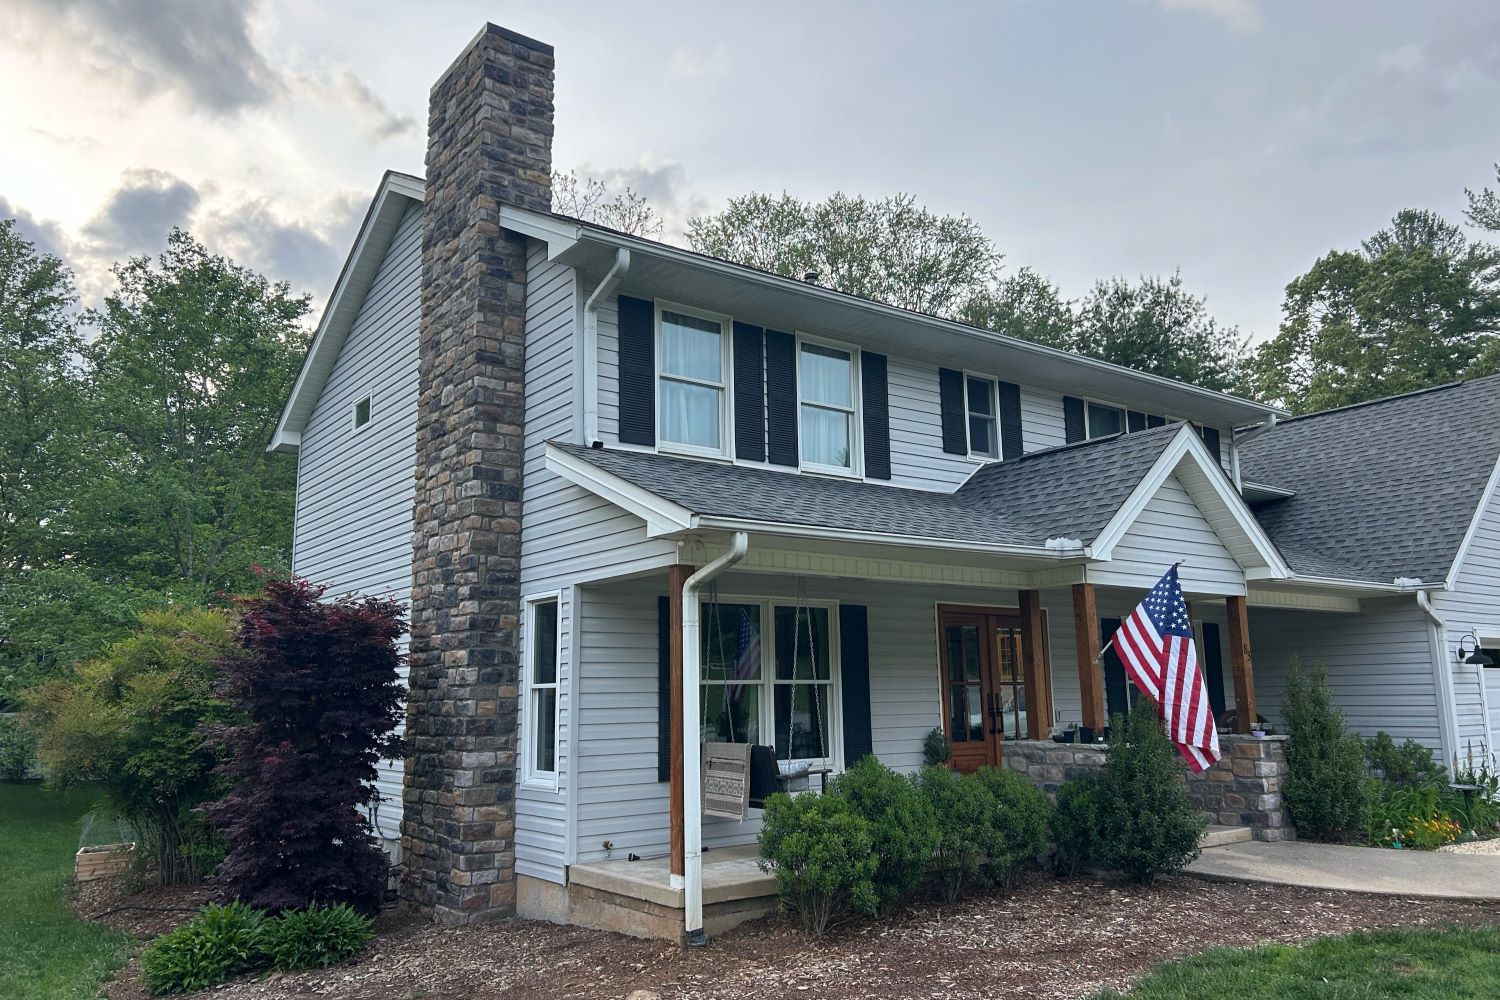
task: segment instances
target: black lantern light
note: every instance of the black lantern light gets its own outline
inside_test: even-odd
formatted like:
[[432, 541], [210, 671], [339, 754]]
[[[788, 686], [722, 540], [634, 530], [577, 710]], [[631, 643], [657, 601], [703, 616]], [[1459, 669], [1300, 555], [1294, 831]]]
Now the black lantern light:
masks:
[[1484, 668], [1496, 667], [1495, 659], [1480, 649], [1477, 636], [1472, 632], [1461, 637], [1458, 644], [1457, 659], [1461, 664], [1478, 666]]

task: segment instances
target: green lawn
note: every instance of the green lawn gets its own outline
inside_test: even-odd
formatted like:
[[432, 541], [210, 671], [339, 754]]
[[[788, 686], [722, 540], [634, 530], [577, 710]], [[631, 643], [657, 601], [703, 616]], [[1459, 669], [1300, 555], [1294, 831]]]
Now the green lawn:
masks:
[[77, 920], [62, 899], [69, 885], [79, 833], [79, 819], [91, 809], [95, 796], [85, 791], [58, 793], [45, 791], [35, 784], [20, 785], [0, 783], [0, 998], [6, 1000], [54, 1000], [92, 997], [100, 980], [128, 957], [129, 942], [126, 936]]
[[[1381, 997], [1396, 1000], [1466, 1000], [1500, 995], [1500, 927], [1468, 929], [1395, 931], [1318, 940], [1301, 947], [1271, 946], [1245, 950], [1217, 949], [1164, 965], [1136, 983], [1129, 995], [1130, 1000], [1184, 1000], [1208, 997], [1231, 997], [1235, 1000], [1367, 1000]], [[1118, 992], [1104, 991], [1095, 1000], [1122, 997]]]

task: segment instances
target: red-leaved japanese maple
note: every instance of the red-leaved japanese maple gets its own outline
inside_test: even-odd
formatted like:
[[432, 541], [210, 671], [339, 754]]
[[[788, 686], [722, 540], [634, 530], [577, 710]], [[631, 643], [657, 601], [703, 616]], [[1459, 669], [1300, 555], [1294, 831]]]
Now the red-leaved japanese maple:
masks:
[[222, 771], [236, 781], [230, 794], [207, 809], [228, 847], [214, 879], [227, 893], [257, 907], [275, 910], [344, 902], [368, 914], [378, 910], [387, 877], [387, 860], [359, 809], [375, 801], [376, 763], [382, 758], [401, 758], [404, 748], [392, 729], [400, 719], [405, 692], [397, 673], [404, 659], [396, 643], [407, 627], [400, 603], [374, 598], [321, 601], [325, 589], [302, 580], [273, 580], [256, 596], [243, 601], [238, 637], [245, 654], [227, 660], [228, 696], [247, 722], [221, 731], [230, 756]]

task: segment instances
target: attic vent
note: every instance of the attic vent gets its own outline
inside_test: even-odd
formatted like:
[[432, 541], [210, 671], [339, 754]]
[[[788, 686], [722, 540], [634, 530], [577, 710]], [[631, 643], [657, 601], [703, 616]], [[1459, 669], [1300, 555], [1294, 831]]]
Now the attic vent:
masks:
[[815, 285], [820, 284], [821, 273], [816, 269], [809, 269], [803, 273], [802, 280], [805, 283]]

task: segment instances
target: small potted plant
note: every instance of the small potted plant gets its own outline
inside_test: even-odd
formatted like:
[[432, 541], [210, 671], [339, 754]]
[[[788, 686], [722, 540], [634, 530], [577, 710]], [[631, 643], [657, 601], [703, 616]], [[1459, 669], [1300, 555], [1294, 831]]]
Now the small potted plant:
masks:
[[951, 756], [951, 745], [942, 729], [935, 727], [924, 737], [923, 750], [924, 761], [929, 766], [947, 766]]

